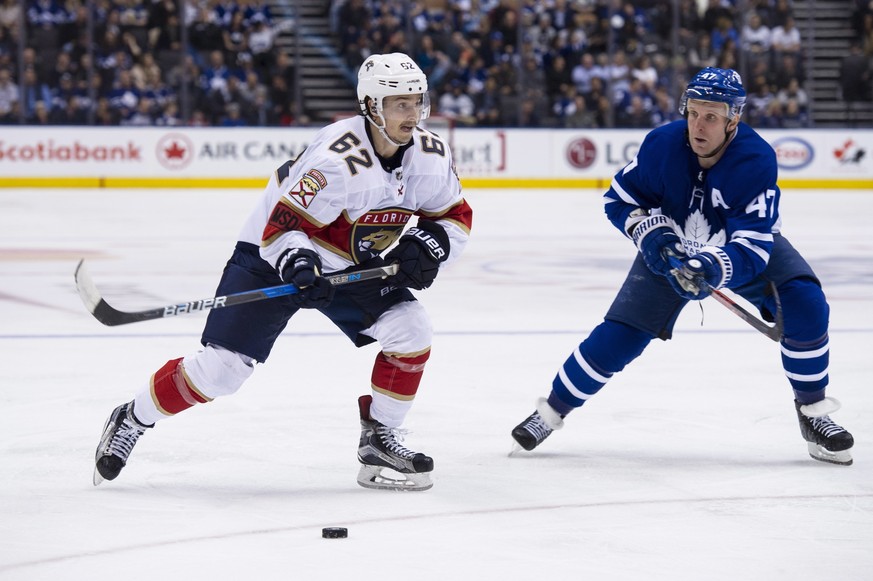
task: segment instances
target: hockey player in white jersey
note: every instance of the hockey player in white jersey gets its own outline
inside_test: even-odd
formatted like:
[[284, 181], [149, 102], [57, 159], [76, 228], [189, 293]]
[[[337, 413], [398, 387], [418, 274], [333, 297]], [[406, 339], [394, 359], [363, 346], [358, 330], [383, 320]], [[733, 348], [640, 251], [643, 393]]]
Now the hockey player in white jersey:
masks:
[[[96, 455], [95, 484], [118, 477], [139, 437], [156, 423], [193, 406], [236, 392], [253, 372], [255, 363], [263, 363], [291, 317], [301, 308], [318, 309], [358, 346], [378, 342], [381, 348], [372, 369], [369, 393], [358, 398], [361, 428], [358, 483], [364, 487], [399, 490], [425, 490], [432, 486], [433, 459], [404, 447], [399, 429], [413, 404], [431, 348], [432, 327], [427, 312], [408, 289], [427, 290], [442, 268], [458, 259], [467, 243], [473, 212], [463, 197], [447, 142], [418, 126], [429, 115], [428, 79], [407, 55], [396, 53], [368, 57], [359, 70], [357, 91], [360, 115], [331, 124], [320, 131], [302, 154], [275, 170], [259, 203], [245, 224], [215, 292], [225, 294], [290, 283], [300, 288], [297, 294], [210, 311], [201, 339], [202, 349], [183, 358], [172, 359], [158, 369], [133, 400], [116, 408], [107, 422]], [[396, 275], [334, 288], [322, 275], [356, 270], [396, 263]], [[288, 384], [288, 390], [309, 391], [312, 386]]]
[[820, 282], [811, 267], [782, 233], [775, 151], [752, 129], [740, 121], [747, 96], [737, 71], [707, 67], [694, 76], [680, 101], [680, 113], [686, 118], [655, 129], [647, 135], [636, 157], [616, 175], [604, 197], [607, 217], [639, 251], [626, 279], [604, 319], [565, 361], [553, 380], [549, 397], [540, 399], [534, 412], [510, 433], [517, 444], [531, 451], [564, 423], [564, 417], [595, 395], [612, 377], [642, 353], [652, 339], [670, 340], [678, 313], [692, 300], [702, 300], [715, 289], [728, 288], [756, 305], [763, 317], [773, 321], [781, 306], [784, 310], [784, 330], [780, 339], [783, 368], [793, 392], [796, 415], [811, 458], [844, 466], [852, 463], [853, 436], [829, 417], [840, 406], [836, 399], [825, 396], [829, 381], [828, 305]]

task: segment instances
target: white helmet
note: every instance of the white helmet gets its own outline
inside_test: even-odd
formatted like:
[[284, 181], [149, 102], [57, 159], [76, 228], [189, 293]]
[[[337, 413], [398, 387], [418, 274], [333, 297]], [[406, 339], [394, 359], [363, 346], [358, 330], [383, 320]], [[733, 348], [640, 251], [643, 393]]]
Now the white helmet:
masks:
[[384, 97], [417, 94], [422, 94], [423, 101], [421, 119], [425, 119], [429, 116], [430, 106], [427, 78], [417, 64], [408, 55], [401, 53], [393, 53], [382, 55], [372, 55], [366, 59], [359, 69], [357, 91], [360, 114], [368, 116], [366, 101], [368, 97], [375, 104], [377, 116], [381, 116], [383, 111], [383, 101]]

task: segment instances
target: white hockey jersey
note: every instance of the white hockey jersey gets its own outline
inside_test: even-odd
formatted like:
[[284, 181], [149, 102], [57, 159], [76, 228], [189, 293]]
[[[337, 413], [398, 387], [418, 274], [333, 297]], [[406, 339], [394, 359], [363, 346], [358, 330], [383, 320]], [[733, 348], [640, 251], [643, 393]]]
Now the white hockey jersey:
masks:
[[464, 199], [448, 145], [436, 135], [424, 129], [416, 130], [410, 145], [404, 148], [400, 165], [387, 171], [378, 157], [365, 129], [366, 118], [357, 116], [327, 126], [317, 133], [311, 144], [294, 160], [288, 161], [272, 175], [260, 201], [242, 229], [239, 240], [260, 246], [261, 257], [275, 267], [278, 259], [288, 248], [306, 248], [316, 251], [322, 259], [324, 272], [335, 272], [363, 262], [387, 249], [400, 235], [412, 216], [438, 222], [448, 233], [450, 240], [449, 264], [461, 254], [468, 240], [472, 221], [472, 210]]

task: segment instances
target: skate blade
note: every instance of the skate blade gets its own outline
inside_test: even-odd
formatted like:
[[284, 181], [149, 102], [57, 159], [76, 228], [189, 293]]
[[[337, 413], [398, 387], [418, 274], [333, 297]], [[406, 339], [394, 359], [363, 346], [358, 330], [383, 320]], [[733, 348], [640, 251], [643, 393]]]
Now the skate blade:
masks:
[[850, 450], [835, 451], [830, 451], [821, 446], [811, 442], [808, 442], [808, 449], [810, 457], [819, 461], [842, 465], [852, 465], [853, 461]]
[[361, 465], [357, 478], [357, 482], [360, 486], [371, 489], [399, 491], [422, 491], [430, 489], [433, 485], [430, 473], [400, 473], [385, 467], [366, 465]]
[[95, 486], [99, 486], [105, 480], [99, 472], [96, 467], [95, 467], [92, 478], [93, 485]]

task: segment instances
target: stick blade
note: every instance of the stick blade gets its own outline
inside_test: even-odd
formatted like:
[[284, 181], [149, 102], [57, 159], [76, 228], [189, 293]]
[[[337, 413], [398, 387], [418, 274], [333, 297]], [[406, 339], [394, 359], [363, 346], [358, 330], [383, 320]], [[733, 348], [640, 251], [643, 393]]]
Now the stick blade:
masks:
[[90, 313], [100, 322], [105, 325], [110, 326], [121, 324], [114, 315], [117, 313], [102, 297], [91, 277], [83, 258], [78, 264], [75, 271], [74, 276], [78, 293], [83, 303]]
[[77, 290], [82, 301], [88, 310], [93, 314], [102, 298], [92, 279], [83, 259], [77, 265], [74, 276]]

